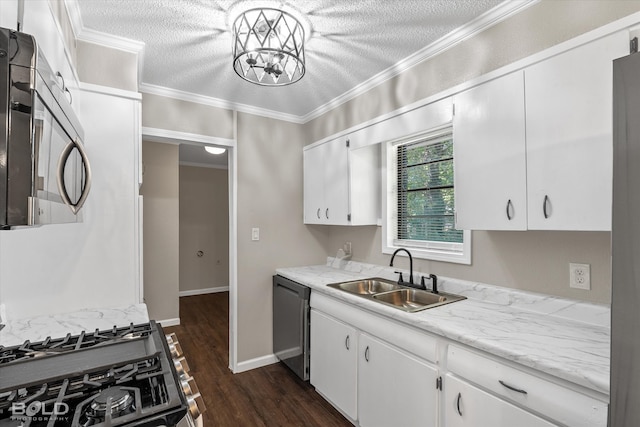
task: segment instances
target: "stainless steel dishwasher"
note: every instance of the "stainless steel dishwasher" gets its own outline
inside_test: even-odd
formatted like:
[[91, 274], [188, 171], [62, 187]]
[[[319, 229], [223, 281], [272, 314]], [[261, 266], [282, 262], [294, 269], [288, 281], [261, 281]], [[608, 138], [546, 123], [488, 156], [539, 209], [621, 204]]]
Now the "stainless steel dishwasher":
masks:
[[286, 365], [303, 380], [307, 381], [309, 377], [309, 354], [310, 310], [309, 306], [310, 288], [278, 275], [273, 275], [273, 350], [278, 359]]

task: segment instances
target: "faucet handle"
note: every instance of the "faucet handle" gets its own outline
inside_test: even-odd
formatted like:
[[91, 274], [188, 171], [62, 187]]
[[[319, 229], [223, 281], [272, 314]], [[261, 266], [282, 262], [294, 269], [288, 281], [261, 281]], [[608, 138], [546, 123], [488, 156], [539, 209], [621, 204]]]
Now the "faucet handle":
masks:
[[404, 282], [403, 275], [404, 274], [400, 271], [395, 271], [393, 272], [399, 274], [398, 284], [399, 283]]

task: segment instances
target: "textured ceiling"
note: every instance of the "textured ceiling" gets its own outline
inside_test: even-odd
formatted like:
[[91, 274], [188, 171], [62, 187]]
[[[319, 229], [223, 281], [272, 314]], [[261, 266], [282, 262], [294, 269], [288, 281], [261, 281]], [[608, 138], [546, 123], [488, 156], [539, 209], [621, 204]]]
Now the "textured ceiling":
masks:
[[238, 0], [78, 0], [84, 28], [145, 42], [142, 83], [164, 87], [301, 117], [306, 115], [460, 27], [499, 4], [502, 0], [306, 0], [268, 2], [298, 12], [312, 29], [306, 44], [306, 74], [299, 82], [285, 87], [262, 87], [246, 82], [236, 75], [232, 67], [230, 21], [239, 11], [267, 3], [266, 1]]

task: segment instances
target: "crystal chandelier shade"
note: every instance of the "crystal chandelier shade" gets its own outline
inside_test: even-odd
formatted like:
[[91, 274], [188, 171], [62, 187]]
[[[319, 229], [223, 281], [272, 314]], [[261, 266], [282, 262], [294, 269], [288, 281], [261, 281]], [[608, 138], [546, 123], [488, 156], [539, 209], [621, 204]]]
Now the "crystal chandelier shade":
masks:
[[235, 72], [244, 79], [255, 84], [266, 86], [279, 86], [291, 84], [299, 80], [305, 73], [305, 65], [304, 46], [305, 34], [304, 29], [298, 20], [286, 12], [269, 8], [248, 10], [237, 17], [233, 25], [233, 64]]

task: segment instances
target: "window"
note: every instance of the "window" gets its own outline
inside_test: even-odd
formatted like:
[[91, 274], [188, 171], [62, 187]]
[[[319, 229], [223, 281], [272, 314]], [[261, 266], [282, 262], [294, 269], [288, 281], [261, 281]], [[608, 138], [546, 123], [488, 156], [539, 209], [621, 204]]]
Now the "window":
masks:
[[383, 224], [383, 252], [390, 253], [401, 246], [409, 249], [415, 257], [470, 264], [470, 232], [455, 229], [453, 138], [450, 126], [446, 128], [387, 143], [386, 200], [386, 218]]

